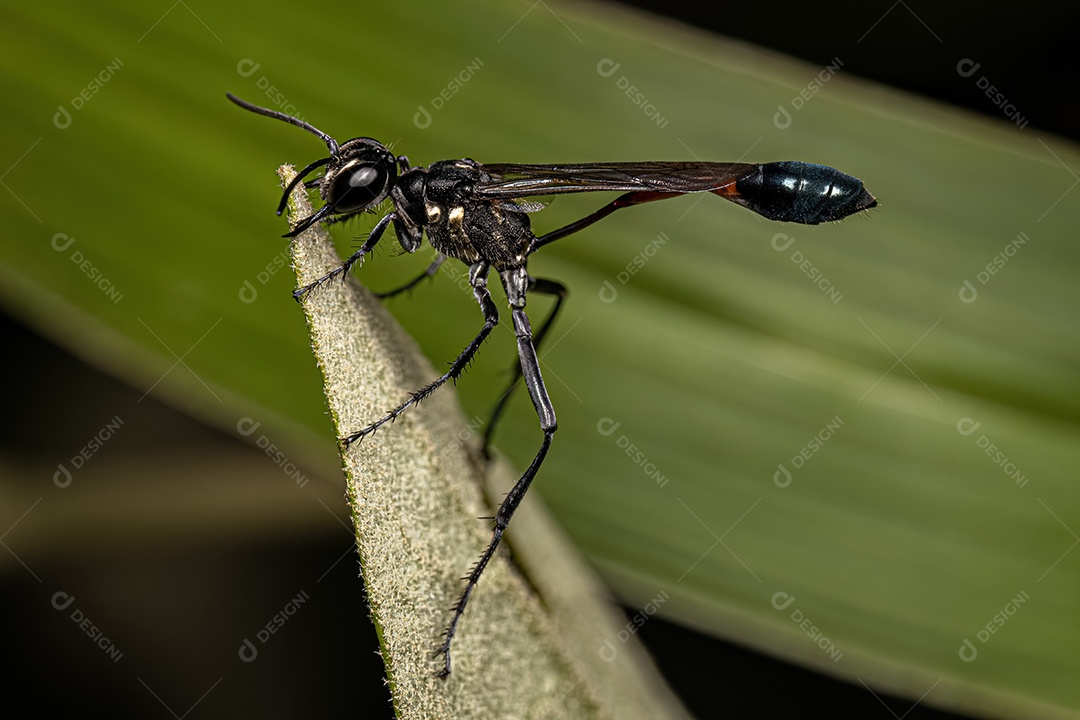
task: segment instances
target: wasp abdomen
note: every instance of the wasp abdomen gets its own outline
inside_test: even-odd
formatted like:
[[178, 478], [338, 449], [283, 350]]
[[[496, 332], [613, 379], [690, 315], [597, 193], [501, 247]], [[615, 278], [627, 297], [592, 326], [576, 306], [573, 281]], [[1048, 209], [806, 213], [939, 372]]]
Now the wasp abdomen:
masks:
[[754, 172], [737, 180], [734, 197], [728, 189], [727, 197], [771, 220], [812, 224], [838, 220], [876, 205], [876, 200], [865, 188], [859, 179], [830, 167], [798, 161], [762, 163]]

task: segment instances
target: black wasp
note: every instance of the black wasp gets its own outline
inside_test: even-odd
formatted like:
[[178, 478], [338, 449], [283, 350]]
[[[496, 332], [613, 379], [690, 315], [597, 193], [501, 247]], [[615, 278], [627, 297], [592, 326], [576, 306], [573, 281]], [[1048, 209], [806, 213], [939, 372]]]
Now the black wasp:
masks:
[[[382, 143], [367, 137], [354, 138], [342, 144], [302, 120], [251, 104], [227, 93], [229, 99], [244, 109], [298, 126], [324, 140], [331, 154], [306, 166], [285, 190], [277, 211], [280, 215], [297, 184], [317, 189], [325, 204], [283, 237], [293, 237], [318, 222], [337, 223], [369, 211], [389, 199], [393, 208], [380, 218], [360, 248], [333, 271], [293, 293], [298, 298], [344, 273], [371, 252], [391, 224], [403, 249], [410, 253], [419, 249], [425, 229], [437, 256], [422, 276], [383, 297], [403, 292], [433, 274], [450, 257], [469, 265], [469, 280], [484, 317], [484, 326], [444, 374], [372, 424], [341, 439], [345, 447], [373, 433], [446, 383], [459, 377], [500, 319], [487, 287], [489, 271], [496, 270], [509, 301], [520, 361], [511, 384], [496, 406], [483, 443], [486, 454], [494, 425], [518, 379], [523, 377], [543, 430], [543, 442], [531, 463], [501, 503], [490, 542], [471, 571], [436, 655], [443, 656], [442, 677], [451, 673], [450, 646], [472, 591], [493, 555], [512, 516], [545, 459], [557, 427], [556, 416], [540, 370], [536, 352], [568, 293], [560, 282], [530, 276], [526, 269], [528, 257], [541, 247], [587, 227], [621, 208], [690, 193], [711, 192], [773, 220], [811, 224], [838, 220], [877, 204], [858, 179], [827, 166], [795, 161], [763, 163], [665, 162], [559, 164], [481, 164], [469, 159], [438, 161], [427, 167], [411, 167], [406, 157], [393, 155]], [[544, 206], [520, 198], [595, 191], [617, 191], [623, 194], [586, 217], [538, 237], [532, 232], [528, 214]], [[555, 295], [555, 305], [534, 337], [525, 310], [527, 292]], [[305, 182], [307, 175], [325, 165], [322, 175]]]

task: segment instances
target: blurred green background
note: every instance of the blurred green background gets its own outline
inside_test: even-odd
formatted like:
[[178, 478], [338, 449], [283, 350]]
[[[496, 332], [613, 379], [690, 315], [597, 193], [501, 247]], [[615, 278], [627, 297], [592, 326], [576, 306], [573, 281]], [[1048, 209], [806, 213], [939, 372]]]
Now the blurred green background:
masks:
[[[851, 697], [856, 707], [925, 712], [930, 705], [986, 716], [1071, 717], [1080, 709], [1078, 619], [1078, 369], [1076, 147], [1056, 137], [902, 96], [852, 78], [604, 5], [467, 2], [331, 6], [308, 12], [289, 5], [30, 5], [7, 9], [0, 33], [5, 105], [0, 199], [9, 236], [0, 253], [10, 407], [0, 450], [9, 703], [56, 712], [90, 704], [119, 712], [288, 715], [390, 713], [350, 541], [332, 432], [292, 284], [274, 169], [283, 161], [301, 166], [325, 154], [317, 138], [231, 106], [223, 92], [298, 115], [336, 137], [375, 136], [418, 164], [463, 156], [486, 162], [574, 162], [641, 159], [800, 160], [830, 164], [862, 178], [883, 206], [842, 223], [812, 228], [771, 223], [714, 197], [683, 198], [625, 211], [536, 255], [529, 271], [567, 283], [572, 295], [541, 359], [561, 427], [536, 489], [632, 615], [662, 594], [658, 615], [641, 630], [695, 713], [768, 716], [778, 694], [802, 705]], [[483, 321], [456, 265], [390, 306], [437, 366], [454, 357]], [[514, 357], [512, 332], [503, 324], [458, 388], [467, 416], [483, 423]], [[418, 273], [432, 259], [429, 247], [408, 258], [386, 241], [358, 278], [382, 291]], [[532, 456], [541, 435], [527, 398], [515, 398], [495, 441], [520, 466]], [[532, 219], [538, 232], [572, 221], [607, 201], [593, 195], [560, 198]], [[841, 679], [814, 683], [774, 662], [719, 649], [688, 627]], [[371, 224], [335, 228], [343, 254]], [[750, 688], [731, 666], [758, 672]], [[529, 307], [535, 319], [549, 306], [538, 296]]]

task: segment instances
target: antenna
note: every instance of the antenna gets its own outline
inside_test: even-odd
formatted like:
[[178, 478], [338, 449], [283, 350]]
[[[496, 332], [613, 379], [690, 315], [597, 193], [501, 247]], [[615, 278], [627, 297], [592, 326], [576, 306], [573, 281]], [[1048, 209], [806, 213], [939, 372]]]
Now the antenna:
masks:
[[336, 157], [339, 152], [339, 146], [336, 140], [303, 120], [290, 116], [280, 112], [260, 107], [247, 102], [228, 92], [226, 94], [228, 99], [239, 106], [254, 113], [278, 119], [303, 129], [321, 138], [326, 144], [332, 157]]

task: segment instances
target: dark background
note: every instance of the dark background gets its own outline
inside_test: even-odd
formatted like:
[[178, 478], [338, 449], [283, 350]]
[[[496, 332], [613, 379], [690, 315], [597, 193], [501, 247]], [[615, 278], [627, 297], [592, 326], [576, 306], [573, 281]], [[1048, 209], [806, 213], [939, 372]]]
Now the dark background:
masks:
[[[957, 2], [941, 4], [912, 2], [816, 3], [785, 0], [773, 2], [707, 3], [690, 0], [623, 0], [622, 4], [639, 8], [824, 66], [837, 57], [843, 62], [843, 72], [972, 110], [990, 118], [1003, 119], [1005, 114], [976, 82], [984, 76], [1028, 122], [1027, 128], [1050, 131], [1074, 139], [1080, 136], [1080, 120], [1075, 92], [1068, 84], [1080, 77], [1080, 58], [1075, 50], [1075, 29], [1080, 26], [1080, 7], [1062, 3], [1030, 2], [1022, 5]], [[956, 71], [959, 60], [971, 59], [980, 66], [971, 77], [963, 77]]]

